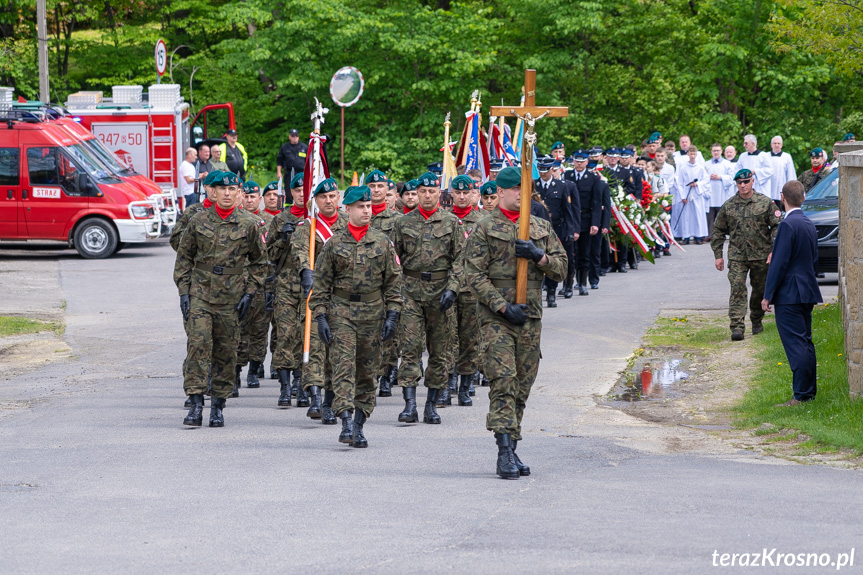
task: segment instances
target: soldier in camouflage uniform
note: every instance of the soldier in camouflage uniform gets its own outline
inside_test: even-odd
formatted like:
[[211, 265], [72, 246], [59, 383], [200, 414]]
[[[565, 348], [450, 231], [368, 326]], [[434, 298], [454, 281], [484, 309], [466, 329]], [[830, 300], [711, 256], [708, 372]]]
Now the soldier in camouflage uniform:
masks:
[[728, 277], [731, 288], [729, 303], [729, 315], [732, 341], [744, 340], [747, 291], [746, 278], [748, 273], [752, 290], [749, 300], [750, 316], [753, 335], [763, 331], [762, 320], [764, 313], [761, 306], [772, 246], [781, 218], [781, 213], [769, 197], [754, 191], [752, 186], [753, 174], [749, 169], [741, 169], [733, 176], [739, 192], [723, 204], [716, 217], [711, 243], [715, 258], [715, 266], [718, 271], [724, 271], [723, 248], [727, 234], [729, 238], [728, 257]]
[[[291, 183], [291, 195], [294, 203], [289, 210], [284, 210], [272, 220], [269, 230], [267, 246], [269, 259], [275, 267], [273, 271], [275, 288], [274, 317], [273, 323], [276, 333], [272, 364], [277, 371], [280, 386], [279, 407], [291, 407], [291, 375], [300, 380], [302, 361], [303, 335], [303, 326], [300, 321], [300, 307], [306, 307], [301, 299], [301, 289], [299, 281], [299, 271], [296, 267], [296, 258], [292, 257], [292, 237], [297, 227], [304, 217], [302, 174], [296, 176]], [[311, 417], [316, 420], [322, 416], [319, 409], [313, 410], [310, 404]], [[267, 186], [277, 185], [276, 181]]]
[[328, 346], [333, 367], [334, 411], [343, 422], [339, 442], [361, 448], [369, 446], [362, 429], [375, 406], [375, 380], [380, 366], [381, 342], [391, 340], [396, 332], [401, 306], [400, 271], [391, 242], [384, 232], [369, 227], [373, 204], [371, 190], [366, 186], [351, 186], [346, 190], [344, 200], [349, 219], [348, 226], [337, 233], [325, 244], [316, 263], [314, 287], [310, 301], [310, 309], [316, 318], [320, 339]]
[[[364, 183], [370, 190], [372, 206], [371, 227], [381, 231], [390, 239], [399, 215], [395, 210], [389, 208], [386, 202], [390, 183], [385, 173], [376, 169], [369, 173], [366, 177]], [[382, 348], [381, 363], [378, 374], [379, 378], [379, 396], [384, 397], [390, 397], [392, 384], [396, 381], [398, 369], [398, 353], [397, 338], [392, 338], [383, 344]]]
[[[241, 326], [241, 336], [237, 354], [237, 364], [240, 369], [248, 362], [249, 366], [247, 377], [247, 388], [259, 388], [258, 370], [263, 364], [266, 355], [267, 341], [272, 312], [267, 310], [266, 299], [272, 293], [272, 286], [265, 282], [265, 288], [256, 292], [250, 312]], [[266, 240], [266, 232], [273, 218], [272, 214], [260, 209], [261, 199], [261, 187], [253, 181], [249, 180], [242, 185], [244, 195], [243, 204], [244, 211], [265, 223], [262, 239]]]
[[[567, 255], [550, 222], [530, 216], [530, 240], [518, 240], [518, 223], [522, 172], [517, 168], [509, 167], [502, 170], [496, 179], [500, 203], [492, 215], [480, 220], [470, 235], [464, 260], [466, 280], [478, 300], [478, 320], [488, 347], [485, 359], [485, 372], [491, 381], [487, 429], [494, 432], [498, 448], [497, 473], [501, 478], [514, 479], [531, 473], [515, 453], [518, 441], [522, 439], [521, 426], [525, 405], [539, 368], [542, 307], [542, 287], [544, 275], [555, 281], [562, 281], [567, 272]], [[527, 304], [515, 304], [517, 258], [528, 259]]]
[[174, 279], [179, 291], [182, 313], [189, 326], [189, 333], [184, 388], [193, 403], [183, 424], [197, 426], [202, 424], [203, 394], [207, 385], [207, 371], [212, 369], [212, 397], [210, 419], [210, 427], [222, 427], [224, 423], [222, 411], [226, 398], [232, 394], [231, 374], [236, 361], [236, 352], [239, 339], [239, 322], [249, 313], [255, 293], [263, 287], [267, 263], [264, 244], [261, 237], [266, 229], [250, 218], [241, 218], [235, 205], [236, 190], [240, 180], [233, 174], [223, 174], [222, 178], [214, 183], [216, 190], [216, 205], [193, 216], [181, 238], [174, 270]]
[[450, 335], [450, 317], [463, 278], [462, 249], [464, 242], [463, 227], [457, 217], [439, 208], [440, 190], [438, 178], [431, 171], [418, 178], [419, 204], [416, 209], [397, 220], [392, 239], [403, 269], [402, 350], [403, 361], [400, 377], [406, 407], [397, 420], [414, 424], [418, 419], [416, 404], [416, 390], [421, 374], [420, 369], [424, 335], [429, 354], [428, 365], [424, 374], [424, 382], [428, 390], [423, 419], [425, 423], [437, 424], [441, 421], [434, 405], [448, 378], [446, 353]]
[[[322, 423], [328, 425], [338, 423], [332, 409], [334, 397], [332, 385], [332, 369], [329, 350], [321, 341], [317, 330], [312, 326], [310, 333], [310, 350], [309, 361], [303, 365], [300, 387], [297, 398], [297, 406], [310, 406], [309, 417], [314, 415], [313, 407], [320, 409]], [[325, 244], [332, 236], [347, 227], [347, 217], [337, 209], [340, 197], [337, 182], [331, 177], [318, 184], [313, 192], [314, 200], [318, 209], [315, 237], [315, 262], [318, 260]], [[299, 270], [302, 292], [299, 317], [300, 337], [304, 339], [304, 331], [306, 312], [306, 302], [314, 282], [314, 273], [309, 256], [311, 226], [309, 220], [304, 220], [298, 224], [291, 241], [291, 255], [294, 259], [294, 267]], [[320, 398], [320, 388], [324, 388], [323, 404]], [[296, 375], [293, 383], [297, 384]], [[306, 392], [311, 394], [310, 400]]]
[[810, 159], [812, 168], [804, 172], [799, 176], [798, 180], [804, 187], [806, 194], [823, 178], [832, 171], [832, 167], [826, 163], [826, 156], [824, 152], [821, 148], [815, 148], [810, 153]]
[[407, 214], [417, 208], [418, 203], [417, 186], [418, 182], [414, 179], [408, 181], [404, 184], [400, 193], [400, 197], [403, 203], [403, 214]]

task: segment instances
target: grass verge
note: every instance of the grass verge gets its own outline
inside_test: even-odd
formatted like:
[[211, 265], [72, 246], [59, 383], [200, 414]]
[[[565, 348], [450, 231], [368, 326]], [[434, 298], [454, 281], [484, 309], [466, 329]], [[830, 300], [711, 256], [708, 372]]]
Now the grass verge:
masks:
[[62, 325], [54, 322], [44, 322], [27, 318], [21, 317], [0, 316], [0, 337], [5, 337], [43, 331], [54, 331], [59, 334], [62, 333]]
[[773, 406], [792, 398], [792, 374], [774, 322], [765, 322], [765, 332], [756, 338], [760, 349], [757, 356], [761, 363], [746, 394], [735, 410], [736, 424], [744, 428], [758, 427], [768, 423], [785, 430], [796, 430], [812, 439], [804, 444], [816, 451], [844, 448], [856, 451], [858, 455], [863, 454], [863, 401], [850, 399], [844, 351], [844, 334], [839, 304], [818, 305], [813, 312], [813, 335], [818, 363], [817, 399], [799, 406], [778, 408]]

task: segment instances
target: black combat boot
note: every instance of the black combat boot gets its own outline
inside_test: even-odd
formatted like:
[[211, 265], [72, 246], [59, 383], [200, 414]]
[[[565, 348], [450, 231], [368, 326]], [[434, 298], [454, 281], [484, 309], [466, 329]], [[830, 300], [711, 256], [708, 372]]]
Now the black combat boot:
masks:
[[276, 369], [272, 363], [271, 362], [270, 369], [270, 379], [274, 379], [272, 380], [278, 379], [278, 374]]
[[362, 410], [358, 409], [355, 412], [353, 423], [353, 427], [352, 446], [356, 448], [364, 448], [369, 446], [363, 432], [363, 426], [367, 418]]
[[252, 388], [260, 388], [260, 383], [259, 378], [264, 376], [258, 374], [260, 368], [262, 368], [262, 363], [252, 360], [249, 363], [249, 367], [247, 377], [247, 387]]
[[202, 426], [202, 414], [204, 403], [204, 399], [203, 394], [193, 394], [189, 396], [190, 409], [187, 415], [184, 419], [183, 424], [189, 426]]
[[398, 370], [399, 372], [398, 366], [392, 366], [392, 369], [389, 381], [390, 388], [394, 387], [399, 385], [398, 380]]
[[188, 409], [189, 408], [192, 406], [192, 402], [190, 397], [187, 397], [187, 398], [184, 403], [184, 408]]
[[476, 396], [475, 385], [478, 385], [482, 374], [478, 371], [473, 374], [473, 376], [470, 381], [469, 388], [469, 396]]
[[405, 401], [405, 407], [398, 417], [398, 422], [413, 423], [418, 423], [418, 416], [416, 400], [416, 387], [403, 387], [403, 397]]
[[472, 401], [469, 392], [473, 375], [460, 375], [460, 383], [458, 391], [458, 406], [472, 406]]
[[224, 398], [219, 398], [213, 397], [211, 400], [211, 406], [209, 424], [210, 427], [224, 427], [223, 409], [225, 405], [226, 401]]
[[497, 471], [497, 475], [504, 479], [518, 479], [520, 475], [517, 467], [515, 463], [510, 434], [505, 434], [495, 433], [495, 438], [498, 446]]
[[309, 387], [310, 403], [306, 416], [314, 420], [321, 419], [322, 415], [320, 392], [319, 386], [313, 386], [315, 385]]
[[563, 295], [565, 299], [569, 299], [573, 296], [573, 292], [574, 276], [575, 272], [573, 271], [572, 273], [568, 273], [564, 280], [562, 294], [560, 291], [557, 295]]
[[265, 373], [263, 361], [258, 363], [258, 367], [256, 371], [256, 374], [259, 379], [264, 379], [265, 377]]
[[322, 410], [321, 423], [325, 425], [334, 425], [337, 423], [337, 419], [332, 409], [332, 405], [334, 398], [334, 390], [325, 390], [321, 410]]
[[553, 290], [549, 290], [547, 293], [547, 307], [550, 308], [555, 308], [557, 307], [556, 300], [556, 296]]
[[587, 287], [587, 277], [588, 273], [587, 270], [582, 270], [578, 272], [578, 290], [580, 296], [588, 296], [589, 294]]
[[286, 369], [278, 369], [278, 376], [280, 387], [280, 395], [278, 399], [278, 407], [291, 407], [290, 384], [290, 371]]
[[436, 410], [436, 404], [439, 397], [443, 390], [439, 389], [428, 389], [427, 398], [424, 410], [423, 422], [430, 424], [440, 424], [441, 420]]
[[484, 387], [486, 387], [490, 386], [490, 383], [485, 373], [482, 373], [482, 375], [480, 385]]
[[292, 370], [291, 396], [296, 398], [301, 388], [301, 370]]
[[451, 392], [450, 392], [448, 384], [443, 387], [443, 389], [439, 390], [440, 392], [437, 396], [435, 403], [435, 408], [444, 408], [452, 404]]
[[353, 440], [353, 431], [352, 420], [353, 412], [346, 410], [339, 414], [342, 421], [342, 429], [338, 441], [341, 443], [352, 444]]
[[241, 375], [242, 365], [235, 365], [235, 376], [234, 389], [231, 395], [232, 398], [239, 398], [239, 390], [241, 386]]
[[379, 381], [379, 391], [378, 395], [381, 397], [392, 397], [391, 384], [391, 377], [393, 369], [393, 366], [387, 366], [387, 367], [383, 375], [380, 376]]
[[296, 403], [297, 407], [309, 407], [311, 403], [308, 394], [301, 384], [300, 386], [297, 395]]
[[516, 440], [512, 440], [512, 449], [514, 462], [519, 472], [519, 476], [530, 476], [530, 468], [521, 461], [516, 452], [518, 441]]

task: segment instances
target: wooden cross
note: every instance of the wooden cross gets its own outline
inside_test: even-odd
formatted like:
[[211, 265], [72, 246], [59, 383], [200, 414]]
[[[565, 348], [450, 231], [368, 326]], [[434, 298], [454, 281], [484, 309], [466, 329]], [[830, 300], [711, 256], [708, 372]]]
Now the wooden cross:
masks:
[[[536, 73], [535, 69], [527, 69], [525, 73], [524, 92], [525, 96], [523, 105], [517, 107], [501, 106], [492, 106], [490, 110], [490, 116], [505, 117], [516, 117], [522, 119], [525, 127], [521, 156], [521, 191], [519, 225], [518, 238], [524, 240], [529, 240], [531, 195], [533, 186], [532, 166], [533, 162], [533, 147], [536, 141], [535, 122], [544, 117], [568, 117], [568, 107], [535, 106], [535, 93]], [[516, 303], [522, 304], [526, 303], [527, 289], [527, 260], [520, 257], [517, 261], [516, 294]]]

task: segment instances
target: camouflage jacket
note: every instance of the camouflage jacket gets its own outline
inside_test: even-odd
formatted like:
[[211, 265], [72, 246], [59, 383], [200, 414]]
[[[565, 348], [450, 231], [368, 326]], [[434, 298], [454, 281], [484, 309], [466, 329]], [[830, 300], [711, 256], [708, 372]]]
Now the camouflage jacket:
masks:
[[267, 249], [269, 260], [275, 269], [284, 254], [285, 258], [284, 263], [275, 280], [276, 290], [291, 290], [295, 292], [299, 290], [298, 272], [295, 267], [296, 261], [292, 256], [291, 250], [293, 234], [289, 234], [285, 240], [282, 235], [281, 230], [286, 223], [294, 223], [295, 231], [301, 219], [291, 213], [290, 209], [286, 209], [276, 216], [272, 218], [267, 235]]
[[237, 304], [244, 293], [255, 294], [263, 285], [267, 267], [267, 261], [263, 236], [266, 229], [262, 221], [243, 216], [236, 210], [223, 221], [214, 209], [205, 209], [192, 217], [181, 239], [175, 264], [174, 279], [181, 295], [189, 295], [212, 304]]
[[[298, 277], [300, 272], [305, 269], [312, 269], [311, 263], [309, 258], [310, 234], [311, 227], [308, 220], [303, 220], [299, 222], [291, 240], [291, 254], [290, 256], [293, 260], [294, 269]], [[334, 237], [340, 230], [347, 229], [348, 217], [342, 212], [338, 212], [338, 218], [331, 228]], [[316, 232], [315, 237], [315, 262], [319, 260], [324, 244], [320, 237]]]
[[[427, 302], [438, 298], [445, 289], [459, 293], [463, 275], [463, 264], [461, 254], [465, 240], [462, 224], [457, 217], [450, 212], [439, 208], [426, 220], [417, 208], [397, 219], [391, 238], [403, 269], [403, 292], [417, 302]], [[423, 279], [414, 275], [428, 272], [433, 279]]]
[[[491, 215], [481, 219], [472, 232], [466, 248], [465, 271], [467, 282], [477, 298], [482, 315], [496, 314], [508, 303], [514, 303], [516, 296], [516, 268], [515, 241], [518, 237], [518, 225], [509, 220], [498, 208]], [[565, 250], [549, 222], [534, 216], [530, 216], [530, 238], [536, 246], [544, 250], [548, 260], [544, 266], [535, 265], [532, 261], [528, 263], [528, 280], [527, 301], [529, 317], [538, 319], [542, 317], [542, 281], [544, 275], [557, 282], [563, 281], [567, 270], [567, 258]]]
[[390, 238], [392, 238], [392, 232], [399, 215], [396, 211], [389, 208], [386, 208], [385, 210], [377, 215], [373, 215], [370, 222], [370, 228], [382, 231]]
[[[474, 209], [469, 212], [461, 221], [464, 227], [465, 245], [466, 246], [471, 233], [481, 219], [491, 216], [492, 212], [487, 210], [476, 210]], [[464, 276], [463, 277], [460, 293], [473, 295], [469, 285]], [[466, 249], [462, 249], [462, 259], [463, 263], [466, 256]]]
[[817, 174], [811, 169], [805, 171], [799, 176], [798, 180], [804, 187], [807, 194], [814, 186], [831, 172], [833, 168], [829, 164], [825, 164], [819, 171]]
[[770, 198], [756, 191], [750, 199], [744, 199], [737, 193], [722, 205], [715, 219], [711, 245], [715, 258], [720, 260], [723, 256], [723, 246], [727, 234], [729, 238], [728, 260], [766, 260], [772, 249], [772, 245], [781, 219], [781, 213]]
[[176, 223], [172, 231], [169, 242], [171, 246], [176, 252], [179, 247], [183, 232], [188, 225], [192, 217], [197, 213], [205, 209], [202, 203], [198, 202], [190, 206], [185, 210], [180, 218]]
[[[354, 321], [383, 321], [384, 311], [400, 311], [402, 304], [400, 291], [401, 283], [401, 274], [391, 242], [384, 232], [370, 228], [358, 243], [345, 226], [325, 244], [316, 263], [314, 286], [309, 304], [315, 316], [326, 313]], [[369, 297], [371, 301], [350, 301], [350, 295]], [[374, 292], [379, 292], [380, 296], [375, 299]]]

